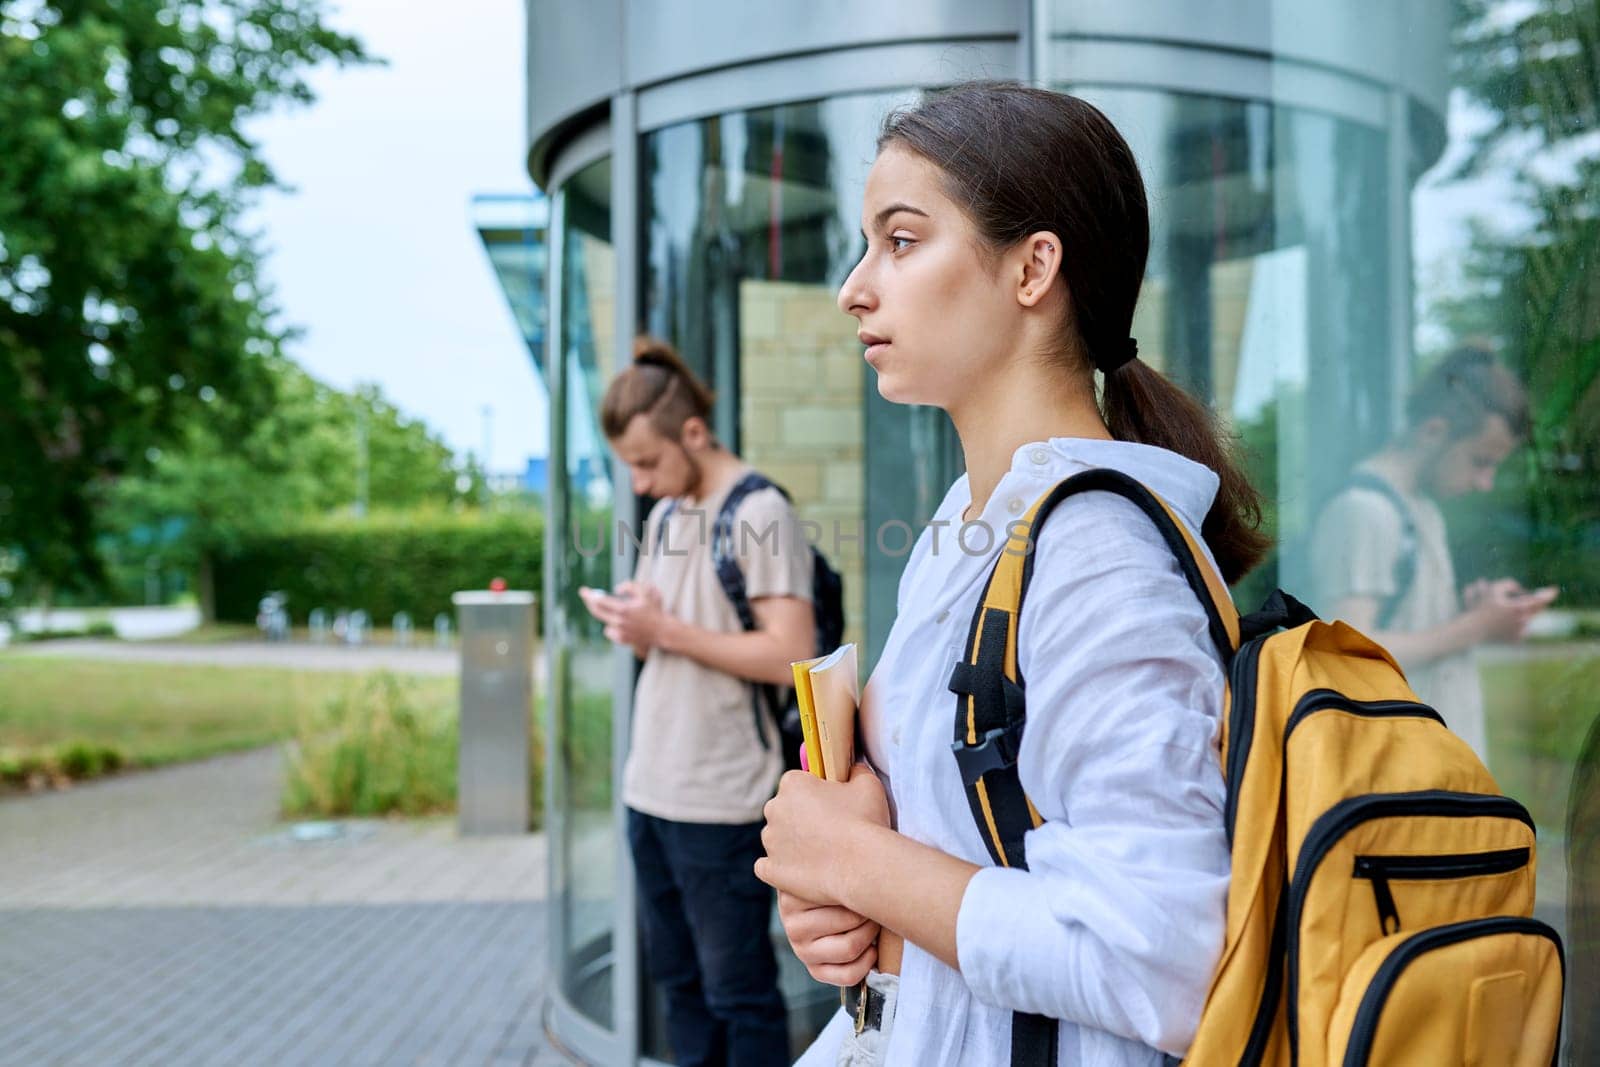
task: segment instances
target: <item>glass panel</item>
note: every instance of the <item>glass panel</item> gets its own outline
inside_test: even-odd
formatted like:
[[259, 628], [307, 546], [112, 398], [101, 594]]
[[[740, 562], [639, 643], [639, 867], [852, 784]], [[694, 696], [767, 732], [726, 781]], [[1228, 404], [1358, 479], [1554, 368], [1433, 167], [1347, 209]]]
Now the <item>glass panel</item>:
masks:
[[[888, 405], [879, 399], [855, 338], [856, 324], [835, 307], [836, 290], [862, 253], [859, 220], [863, 187], [883, 115], [909, 96], [860, 95], [725, 115], [663, 129], [644, 138], [644, 312], [647, 329], [672, 340], [718, 393], [717, 431], [743, 458], [787, 488], [821, 549], [844, 576], [848, 639], [864, 643], [863, 669], [871, 665], [892, 621], [897, 585], [912, 540], [960, 470], [953, 434], [943, 413]], [[796, 1049], [803, 1047], [838, 1004], [837, 991], [811, 982], [774, 925]], [[642, 1047], [650, 1055], [668, 1055], [657, 1012], [647, 997]]]
[[1417, 378], [1465, 345], [1493, 352], [1530, 400], [1527, 432], [1497, 472], [1483, 464], [1495, 456], [1482, 415], [1456, 430], [1427, 473], [1448, 528], [1458, 595], [1474, 596], [1474, 582], [1510, 579], [1527, 588], [1556, 587], [1560, 593], [1550, 608], [1529, 620], [1523, 639], [1487, 640], [1468, 653], [1485, 711], [1489, 765], [1504, 789], [1531, 809], [1539, 829], [1539, 916], [1562, 930], [1567, 940], [1569, 1063], [1588, 1064], [1600, 1056], [1600, 826], [1600, 717], [1593, 697], [1600, 681], [1600, 381], [1600, 273], [1595, 270], [1600, 228], [1600, 9], [1593, 4], [1468, 2], [1462, 5], [1451, 36], [1452, 84], [1443, 153], [1416, 184], [1411, 203], [1415, 266]]
[[1142, 356], [1211, 402], [1248, 444], [1253, 473], [1284, 548], [1236, 591], [1241, 602], [1251, 606], [1276, 584], [1305, 589], [1303, 541], [1316, 508], [1343, 484], [1353, 463], [1383, 442], [1388, 430], [1393, 378], [1384, 342], [1389, 327], [1384, 132], [1346, 120], [1266, 103], [1145, 90], [1066, 87], [1100, 106], [1124, 132], [1139, 159], [1148, 187], [1152, 223], [1150, 259], [1134, 329]]
[[[1280, 549], [1235, 595], [1247, 609], [1276, 583], [1374, 633], [1398, 655], [1413, 685], [1483, 756], [1503, 788], [1533, 812], [1540, 835], [1538, 914], [1567, 937], [1570, 1063], [1600, 1062], [1600, 867], [1600, 724], [1590, 695], [1600, 683], [1600, 382], [1600, 209], [1600, 10], [1590, 3], [1467, 1], [1405, 10], [1395, 60], [1344, 37], [1304, 40], [1302, 5], [1264, 4], [1255, 22], [1239, 13], [1183, 26], [1160, 69], [1120, 65], [1111, 84], [1054, 82], [1101, 105], [1132, 142], [1150, 190], [1153, 230], [1147, 283], [1135, 325], [1143, 354], [1211, 401], [1244, 440]], [[1106, 69], [1113, 8], [1057, 0], [1046, 6], [1055, 70]], [[1366, 471], [1402, 489], [1400, 504], [1355, 486]], [[1311, 546], [1361, 536], [1362, 552], [1321, 552]], [[1544, 611], [1515, 590], [1559, 589]], [[1340, 528], [1340, 508], [1370, 516], [1364, 527]], [[1339, 4], [1352, 24], [1379, 10]], [[1433, 373], [1452, 366], [1445, 388], [1432, 391]], [[1285, 55], [1262, 54], [1261, 41], [1282, 42]]]
[[553, 213], [559, 358], [552, 370], [552, 467], [555, 472], [551, 512], [554, 596], [549, 637], [554, 651], [550, 693], [557, 723], [553, 765], [558, 819], [553, 822], [562, 993], [577, 1009], [609, 1029], [613, 1024], [612, 969], [618, 838], [612, 811], [612, 651], [598, 624], [583, 607], [577, 591], [580, 586], [612, 587], [611, 553], [605, 549], [613, 501], [608, 451], [597, 422], [599, 399], [612, 372], [616, 268], [609, 230], [610, 166], [605, 159], [576, 174], [559, 192]]

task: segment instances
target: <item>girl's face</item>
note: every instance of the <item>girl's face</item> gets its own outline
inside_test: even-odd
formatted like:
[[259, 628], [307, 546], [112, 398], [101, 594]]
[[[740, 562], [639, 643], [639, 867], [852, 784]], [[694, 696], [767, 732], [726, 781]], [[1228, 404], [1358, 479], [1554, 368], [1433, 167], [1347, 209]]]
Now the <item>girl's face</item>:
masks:
[[892, 145], [881, 153], [868, 173], [861, 228], [868, 242], [865, 254], [842, 285], [837, 299], [841, 310], [857, 319], [866, 358], [877, 372], [880, 395], [893, 402], [934, 405], [949, 411], [983, 384], [985, 376], [1001, 372], [1001, 361], [1016, 345], [1022, 317], [1012, 268], [1003, 256], [998, 265], [980, 253], [981, 240], [965, 212], [944, 194], [939, 169], [914, 153]]

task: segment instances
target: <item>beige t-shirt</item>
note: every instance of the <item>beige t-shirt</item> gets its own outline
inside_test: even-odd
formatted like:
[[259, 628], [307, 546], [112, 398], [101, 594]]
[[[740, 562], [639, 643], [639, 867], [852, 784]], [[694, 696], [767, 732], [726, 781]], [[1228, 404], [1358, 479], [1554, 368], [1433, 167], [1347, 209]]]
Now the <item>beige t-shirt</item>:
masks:
[[[705, 667], [690, 658], [653, 649], [647, 656], [635, 690], [630, 749], [623, 776], [623, 802], [632, 809], [661, 818], [687, 822], [731, 824], [757, 822], [783, 768], [777, 726], [769, 709], [755, 703], [751, 682]], [[635, 578], [660, 588], [665, 612], [703, 628], [732, 634], [744, 631], [738, 615], [718, 580], [712, 558], [711, 532], [724, 499], [743, 472], [727, 488], [698, 507], [683, 499], [667, 521], [664, 542], [656, 534], [666, 502], [658, 502], [647, 522]], [[789, 596], [811, 600], [812, 552], [797, 524], [793, 510], [778, 491], [767, 487], [747, 495], [734, 515], [733, 550], [744, 574], [748, 597]]]
[[[1381, 608], [1397, 591], [1396, 568], [1400, 559], [1403, 524], [1393, 502], [1375, 490], [1351, 486], [1332, 499], [1318, 519], [1311, 543], [1311, 567], [1319, 608], [1325, 612], [1343, 598], [1361, 596], [1377, 598]], [[1443, 625], [1461, 613], [1461, 607], [1443, 516], [1431, 499], [1401, 492], [1411, 514], [1417, 543], [1414, 577], [1396, 605], [1386, 628], [1411, 633]], [[1483, 697], [1474, 654], [1469, 650], [1427, 663], [1400, 662], [1414, 691], [1441, 714], [1448, 726], [1486, 759], [1487, 745]]]

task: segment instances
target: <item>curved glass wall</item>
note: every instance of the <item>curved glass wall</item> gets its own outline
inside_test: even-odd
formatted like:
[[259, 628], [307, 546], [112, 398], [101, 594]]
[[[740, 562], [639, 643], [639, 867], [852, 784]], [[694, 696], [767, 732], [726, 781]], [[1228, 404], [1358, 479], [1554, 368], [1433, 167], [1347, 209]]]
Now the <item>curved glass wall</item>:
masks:
[[613, 651], [599, 624], [583, 607], [577, 591], [580, 586], [611, 587], [613, 555], [605, 535], [612, 527], [613, 488], [609, 452], [598, 424], [599, 401], [614, 366], [614, 313], [616, 266], [610, 231], [610, 163], [604, 159], [579, 172], [558, 191], [553, 203], [551, 244], [556, 256], [551, 288], [555, 325], [555, 347], [549, 373], [552, 431], [549, 561], [550, 595], [545, 618], [550, 655], [550, 718], [552, 794], [551, 855], [556, 934], [552, 944], [561, 994], [570, 1005], [604, 1029], [614, 1026], [613, 980], [618, 840], [612, 802]]

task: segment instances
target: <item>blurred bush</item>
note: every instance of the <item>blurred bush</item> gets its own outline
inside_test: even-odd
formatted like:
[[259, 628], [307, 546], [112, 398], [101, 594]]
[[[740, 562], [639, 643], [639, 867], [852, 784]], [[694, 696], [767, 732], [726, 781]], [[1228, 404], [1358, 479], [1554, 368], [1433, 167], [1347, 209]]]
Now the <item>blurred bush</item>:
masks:
[[419, 815], [446, 812], [454, 808], [456, 785], [457, 718], [454, 707], [419, 703], [415, 692], [392, 674], [376, 675], [359, 689], [302, 715], [286, 753], [286, 778], [282, 798], [283, 814], [329, 816], [398, 814]]
[[544, 524], [539, 511], [522, 510], [502, 512], [467, 512], [419, 511], [376, 513], [367, 517], [333, 516], [301, 519], [280, 528], [249, 533], [216, 560], [216, 615], [221, 620], [254, 621], [260, 596], [277, 589], [287, 593], [291, 618], [302, 624], [311, 610], [364, 610], [375, 624], [386, 625], [396, 612], [408, 612], [419, 631], [427, 631], [435, 614], [452, 612], [451, 593], [486, 588], [493, 577], [505, 578], [509, 588], [542, 592]]
[[85, 637], [106, 639], [118, 637], [115, 626], [110, 621], [100, 620], [87, 623], [84, 627], [75, 629], [64, 629], [54, 628], [37, 630], [19, 631], [13, 635], [13, 640], [20, 642], [54, 640], [68, 638], [80, 638]]
[[[286, 752], [286, 776], [280, 803], [285, 817], [320, 817], [442, 814], [456, 810], [459, 719], [454, 704], [430, 704], [420, 699], [416, 687], [388, 673], [373, 675], [362, 687], [302, 716]], [[537, 716], [532, 717], [530, 732], [530, 827], [536, 829], [542, 824], [543, 744]]]
[[74, 781], [81, 781], [116, 772], [128, 762], [124, 753], [116, 747], [78, 740], [61, 744], [43, 751], [21, 751], [0, 749], [0, 791], [7, 789], [24, 789], [33, 790], [51, 786], [59, 787]]

